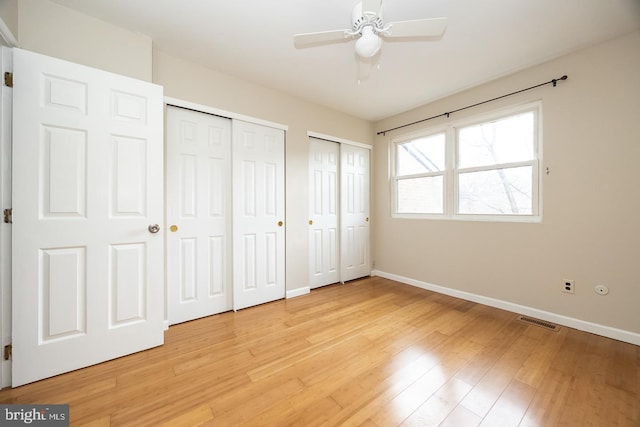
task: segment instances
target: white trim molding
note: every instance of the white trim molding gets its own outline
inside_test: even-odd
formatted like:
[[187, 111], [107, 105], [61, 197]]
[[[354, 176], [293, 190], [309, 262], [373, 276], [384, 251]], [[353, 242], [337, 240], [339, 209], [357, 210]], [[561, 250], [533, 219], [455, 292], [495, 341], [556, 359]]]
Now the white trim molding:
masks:
[[427, 290], [461, 299], [478, 303], [512, 312], [537, 318], [587, 332], [640, 346], [640, 334], [590, 322], [530, 307], [471, 293], [428, 283], [387, 272], [374, 270], [371, 276], [378, 276]]
[[316, 132], [308, 131], [306, 136], [333, 142], [355, 146], [371, 150], [373, 149], [373, 146], [366, 144], [341, 138], [323, 134]]
[[301, 287], [303, 288], [299, 288], [292, 290], [286, 291], [286, 299], [294, 298], [297, 297], [311, 293], [310, 292], [310, 287]]
[[13, 47], [18, 47], [18, 42], [14, 35], [5, 22], [1, 17], [0, 20], [0, 38], [4, 41], [0, 44], [3, 44], [8, 47], [12, 48]]
[[239, 120], [259, 125], [267, 126], [268, 127], [288, 131], [288, 126], [286, 125], [260, 119], [231, 112], [211, 107], [206, 105], [200, 104], [165, 96], [164, 99], [164, 104], [214, 115], [227, 118]]

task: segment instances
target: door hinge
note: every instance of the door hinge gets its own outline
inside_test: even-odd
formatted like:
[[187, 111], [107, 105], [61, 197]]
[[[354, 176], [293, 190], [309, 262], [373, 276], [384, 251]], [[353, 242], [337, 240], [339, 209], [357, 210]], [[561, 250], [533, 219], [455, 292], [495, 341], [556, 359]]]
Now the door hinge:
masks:
[[13, 73], [9, 72], [5, 72], [4, 75], [4, 85], [11, 88], [12, 86], [13, 88]]
[[7, 208], [9, 209], [4, 209], [3, 214], [3, 222], [8, 224], [12, 223], [12, 208]]
[[12, 354], [12, 344], [7, 344], [9, 345], [4, 346], [4, 360], [9, 360]]

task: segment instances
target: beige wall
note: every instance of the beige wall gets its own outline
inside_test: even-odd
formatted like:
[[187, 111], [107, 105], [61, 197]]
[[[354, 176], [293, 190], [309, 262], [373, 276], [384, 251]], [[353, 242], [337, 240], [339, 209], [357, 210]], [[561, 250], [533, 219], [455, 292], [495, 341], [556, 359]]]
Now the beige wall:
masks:
[[308, 255], [308, 145], [307, 130], [368, 144], [373, 144], [373, 130], [369, 122], [346, 115], [215, 71], [171, 56], [155, 49], [154, 54], [153, 81], [163, 86], [167, 96], [206, 105], [228, 111], [278, 123], [289, 126], [286, 135], [286, 282], [288, 291], [309, 286]]
[[0, 17], [6, 25], [8, 29], [12, 32], [13, 36], [17, 38], [18, 34], [19, 27], [18, 10], [18, 0], [0, 0]]
[[19, 47], [35, 52], [151, 82], [152, 68], [152, 41], [149, 37], [124, 30], [107, 23], [76, 12], [45, 0], [19, 0], [19, 32], [15, 35], [18, 39]]
[[[377, 159], [374, 170], [378, 201], [375, 209], [376, 269], [428, 283], [514, 303], [640, 334], [640, 189], [640, 39], [640, 31], [625, 37], [592, 47], [475, 88], [375, 124], [376, 132], [507, 93], [567, 74], [570, 78], [555, 88], [548, 86], [453, 115], [451, 120], [510, 105], [538, 100], [543, 102], [543, 162], [551, 171], [542, 180], [543, 223], [496, 223], [438, 220], [392, 219], [390, 215], [388, 159], [389, 140], [403, 131], [397, 131], [376, 138]], [[560, 293], [563, 279], [575, 279], [576, 295]], [[592, 287], [597, 284], [607, 284], [611, 293], [604, 297], [595, 294]], [[405, 129], [409, 131], [444, 123], [446, 118]]]

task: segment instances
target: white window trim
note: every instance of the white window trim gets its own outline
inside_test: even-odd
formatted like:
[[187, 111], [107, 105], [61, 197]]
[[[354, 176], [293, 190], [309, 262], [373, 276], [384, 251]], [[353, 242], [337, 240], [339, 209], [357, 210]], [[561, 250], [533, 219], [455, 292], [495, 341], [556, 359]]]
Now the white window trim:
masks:
[[[445, 125], [440, 125], [401, 135], [390, 140], [389, 149], [390, 195], [390, 213], [392, 218], [405, 219], [421, 219], [467, 221], [541, 223], [543, 209], [542, 202], [543, 151], [542, 128], [542, 101], [536, 101], [528, 103], [483, 113], [459, 120], [453, 120]], [[469, 168], [455, 169], [457, 152], [457, 129], [518, 114], [527, 111], [535, 111], [535, 117], [534, 130], [536, 134], [534, 140], [536, 156], [533, 160]], [[411, 177], [435, 176], [444, 175], [443, 201], [444, 214], [406, 213], [397, 213], [397, 195], [396, 156], [398, 144], [422, 137], [426, 137], [445, 132], [445, 171], [402, 176], [401, 180]], [[466, 214], [457, 214], [457, 191], [459, 174], [467, 172], [516, 167], [520, 166], [531, 166], [533, 171], [532, 182], [533, 187], [532, 202], [533, 213], [529, 215]]]

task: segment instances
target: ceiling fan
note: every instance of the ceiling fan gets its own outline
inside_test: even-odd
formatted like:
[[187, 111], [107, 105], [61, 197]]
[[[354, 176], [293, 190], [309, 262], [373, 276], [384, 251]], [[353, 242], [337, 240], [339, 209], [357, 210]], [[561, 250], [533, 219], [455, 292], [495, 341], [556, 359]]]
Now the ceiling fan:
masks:
[[363, 0], [353, 7], [352, 16], [352, 29], [337, 30], [300, 34], [294, 35], [294, 45], [299, 48], [310, 47], [331, 43], [356, 39], [355, 50], [359, 57], [364, 59], [371, 58], [377, 54], [381, 47], [383, 38], [401, 38], [418, 37], [440, 38], [446, 29], [447, 18], [440, 18], [422, 19], [384, 23], [381, 5], [381, 0]]

